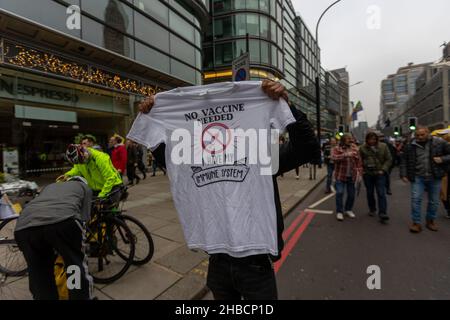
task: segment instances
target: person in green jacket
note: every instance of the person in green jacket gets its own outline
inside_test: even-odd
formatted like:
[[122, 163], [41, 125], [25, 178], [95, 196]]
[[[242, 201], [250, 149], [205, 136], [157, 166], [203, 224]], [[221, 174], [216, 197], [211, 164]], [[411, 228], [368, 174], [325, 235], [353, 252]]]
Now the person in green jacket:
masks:
[[120, 197], [120, 192], [114, 192], [123, 186], [123, 181], [118, 171], [114, 167], [109, 156], [107, 154], [92, 148], [84, 148], [82, 145], [71, 144], [66, 151], [66, 157], [68, 161], [74, 165], [74, 167], [63, 175], [58, 177], [57, 181], [66, 180], [71, 177], [78, 176], [84, 177], [87, 181], [89, 186], [99, 198], [106, 198], [111, 193], [113, 193], [114, 198]]
[[369, 132], [366, 137], [366, 140], [364, 145], [360, 147], [360, 152], [363, 165], [363, 177], [367, 192], [367, 199], [370, 210], [369, 215], [374, 216], [376, 212], [376, 204], [374, 195], [374, 191], [376, 190], [378, 201], [378, 213], [381, 223], [385, 223], [389, 218], [387, 214], [386, 180], [386, 173], [389, 172], [392, 162], [392, 158], [387, 145], [379, 141], [379, 138], [377, 134], [373, 132]]

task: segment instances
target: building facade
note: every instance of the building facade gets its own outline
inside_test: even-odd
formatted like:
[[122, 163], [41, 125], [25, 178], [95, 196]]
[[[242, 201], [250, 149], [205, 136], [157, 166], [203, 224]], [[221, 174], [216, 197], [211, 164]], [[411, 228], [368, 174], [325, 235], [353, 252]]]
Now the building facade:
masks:
[[403, 134], [410, 133], [409, 124], [409, 117], [416, 117], [418, 120], [418, 125], [426, 126], [433, 130], [449, 127], [450, 123], [450, 53], [450, 43], [443, 49], [443, 56], [440, 61], [435, 63], [422, 65], [417, 77], [414, 74], [413, 93], [402, 107], [396, 114], [392, 122], [392, 126], [399, 126]]
[[109, 135], [116, 133], [125, 135], [136, 113], [137, 103], [143, 96], [180, 86], [202, 84], [202, 28], [209, 18], [209, 1], [141, 0], [66, 0], [0, 0], [0, 147], [8, 152], [8, 165], [1, 156], [3, 170], [7, 165], [10, 171], [20, 171], [22, 175], [59, 170], [65, 166], [64, 157], [65, 148], [79, 133], [90, 133], [96, 136], [100, 144], [105, 146]]
[[[233, 61], [248, 51], [250, 56], [250, 76], [252, 80], [269, 79], [280, 80], [289, 92], [290, 100], [300, 109], [307, 114], [308, 118], [312, 123], [316, 125], [316, 99], [315, 78], [319, 73], [321, 78], [322, 105], [321, 110], [321, 124], [325, 133], [333, 133], [337, 127], [336, 114], [340, 110], [335, 105], [339, 104], [337, 96], [335, 76], [322, 70], [320, 66], [320, 50], [312, 34], [301, 18], [296, 12], [290, 0], [211, 0], [210, 7], [211, 20], [204, 39], [204, 83], [232, 81], [232, 65]], [[331, 87], [327, 88], [329, 82]]]
[[338, 83], [340, 94], [339, 120], [339, 124], [341, 124], [349, 128], [351, 123], [350, 118], [351, 113], [350, 106], [350, 88], [349, 83], [350, 79], [348, 71], [344, 67], [339, 69], [333, 70], [330, 72], [338, 79]]
[[406, 66], [398, 69], [397, 73], [390, 75], [382, 81], [381, 86], [380, 111], [379, 124], [380, 129], [386, 127], [392, 127], [392, 121], [405, 111], [406, 105], [408, 101], [416, 92], [416, 81], [425, 69], [428, 64], [422, 64], [416, 65], [411, 63]]

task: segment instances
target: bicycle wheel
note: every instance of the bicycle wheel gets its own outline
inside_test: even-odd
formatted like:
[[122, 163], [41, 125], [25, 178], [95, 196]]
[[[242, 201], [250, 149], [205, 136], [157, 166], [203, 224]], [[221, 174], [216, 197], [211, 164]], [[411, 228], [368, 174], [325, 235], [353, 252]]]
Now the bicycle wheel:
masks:
[[25, 275], [27, 271], [27, 265], [25, 259], [16, 242], [14, 238], [14, 232], [17, 218], [0, 221], [0, 273], [4, 274], [7, 276], [17, 277]]
[[133, 261], [133, 265], [143, 265], [149, 262], [153, 256], [154, 252], [154, 245], [151, 234], [145, 226], [137, 219], [131, 216], [123, 214], [117, 217], [118, 218], [125, 222], [130, 229], [132, 233], [135, 244], [135, 253]]
[[[110, 283], [115, 281], [124, 275], [131, 265], [133, 261], [135, 250], [135, 245], [133, 240], [133, 236], [130, 230], [124, 222], [115, 218], [109, 218], [101, 222], [97, 223], [95, 228], [89, 230], [90, 235], [88, 239], [90, 250], [88, 257], [89, 272], [92, 276], [95, 283], [104, 284]], [[91, 241], [94, 237], [97, 241]]]

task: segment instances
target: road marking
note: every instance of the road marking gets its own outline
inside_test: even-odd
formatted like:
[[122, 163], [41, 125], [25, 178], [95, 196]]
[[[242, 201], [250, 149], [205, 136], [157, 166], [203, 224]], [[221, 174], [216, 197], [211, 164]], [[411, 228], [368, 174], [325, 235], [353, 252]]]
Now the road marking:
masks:
[[291, 234], [306, 215], [306, 212], [301, 212], [301, 213], [291, 224], [288, 229], [283, 232], [283, 240], [287, 240]]
[[289, 241], [282, 252], [282, 256], [281, 259], [274, 264], [274, 270], [277, 274], [279, 270], [284, 263], [290, 253], [298, 242], [300, 238], [314, 217], [316, 215], [313, 213], [307, 213], [307, 215], [305, 219]]
[[312, 209], [318, 206], [329, 199], [335, 196], [336, 192], [334, 188], [335, 187], [331, 187], [332, 191], [333, 192], [329, 195], [325, 197], [308, 207], [308, 209]]
[[312, 209], [308, 208], [306, 211], [308, 212], [320, 214], [332, 215], [334, 212], [335, 211], [329, 210], [324, 210]]

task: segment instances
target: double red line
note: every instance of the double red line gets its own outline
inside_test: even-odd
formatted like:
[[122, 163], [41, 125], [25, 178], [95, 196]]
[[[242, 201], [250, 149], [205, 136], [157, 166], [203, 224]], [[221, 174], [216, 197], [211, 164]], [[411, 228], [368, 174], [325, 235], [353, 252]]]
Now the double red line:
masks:
[[[277, 273], [293, 249], [308, 226], [311, 222], [315, 215], [315, 213], [308, 212], [304, 210], [291, 224], [288, 229], [283, 232], [283, 239], [285, 242], [289, 239], [284, 248], [282, 252], [282, 256], [280, 260], [275, 263], [274, 266], [275, 273]], [[301, 225], [298, 227], [299, 223]]]

